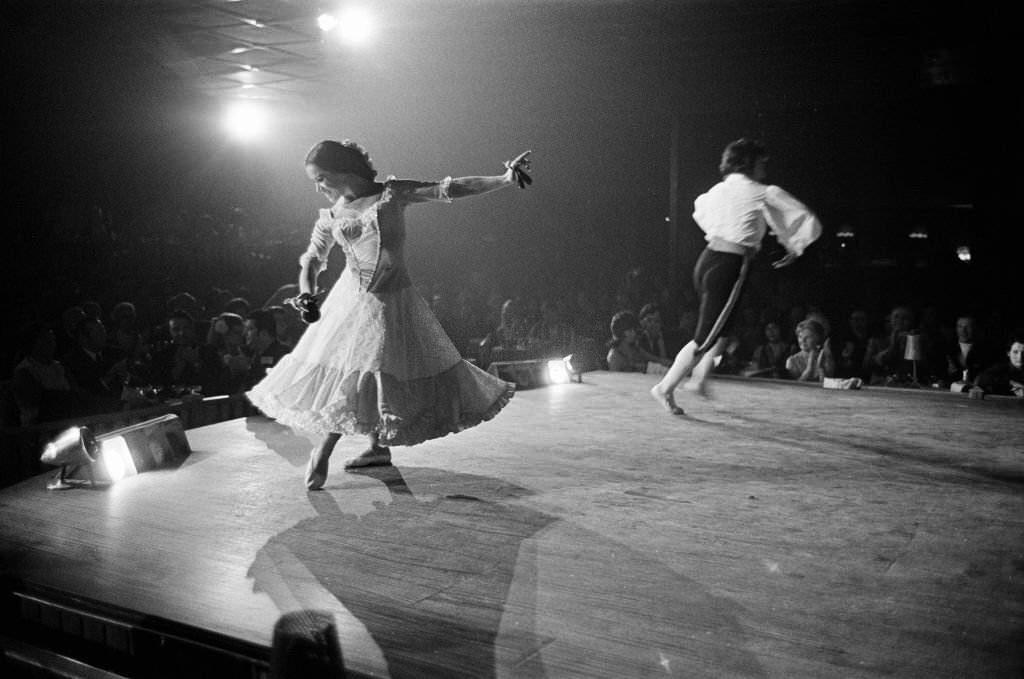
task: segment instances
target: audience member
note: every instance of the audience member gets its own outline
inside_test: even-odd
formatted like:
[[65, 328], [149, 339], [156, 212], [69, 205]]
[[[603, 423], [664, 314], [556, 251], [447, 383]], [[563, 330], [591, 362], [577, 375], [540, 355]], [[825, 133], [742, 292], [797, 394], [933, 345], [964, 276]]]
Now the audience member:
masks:
[[612, 337], [606, 358], [607, 367], [610, 371], [625, 372], [646, 372], [647, 366], [646, 358], [637, 345], [637, 337], [640, 327], [639, 321], [633, 312], [627, 310], [623, 310], [618, 312], [611, 318], [610, 328]]
[[529, 345], [529, 324], [522, 309], [522, 305], [517, 299], [509, 298], [501, 305], [500, 323], [487, 336], [481, 344], [480, 349], [480, 359], [483, 364], [511, 358], [524, 358]]
[[764, 342], [756, 347], [751, 360], [744, 373], [747, 377], [761, 377], [778, 379], [788, 377], [786, 366], [787, 358], [793, 353], [790, 345], [783, 341], [778, 323], [771, 321], [764, 325]]
[[127, 359], [115, 348], [108, 346], [106, 330], [101, 320], [88, 315], [79, 325], [77, 336], [78, 345], [61, 360], [70, 383], [76, 394], [76, 401], [85, 413], [99, 413], [117, 410], [120, 406], [122, 389], [130, 380]]
[[909, 307], [901, 305], [893, 308], [887, 319], [887, 331], [885, 335], [873, 337], [868, 343], [866, 361], [866, 370], [869, 371], [871, 384], [884, 385], [908, 382], [915, 369], [905, 357], [907, 336], [913, 333], [915, 326], [914, 314]]
[[973, 386], [981, 372], [992, 366], [1000, 360], [999, 351], [991, 347], [978, 334], [976, 318], [971, 315], [965, 314], [958, 317], [956, 323], [956, 339], [944, 348], [943, 358], [945, 365], [943, 377], [945, 384], [961, 383], [966, 387]]
[[247, 298], [236, 296], [227, 301], [227, 302], [220, 311], [223, 312], [232, 313], [243, 319], [247, 317], [251, 309], [251, 305]]
[[638, 346], [644, 351], [668, 365], [678, 351], [678, 348], [668, 343], [663, 328], [661, 308], [656, 303], [648, 303], [641, 308], [638, 315], [641, 328], [638, 338]]
[[215, 381], [216, 376], [209, 376], [203, 368], [208, 364], [202, 360], [200, 345], [196, 339], [194, 320], [189, 312], [181, 309], [171, 312], [166, 324], [169, 340], [157, 346], [153, 351], [152, 376], [158, 387], [176, 394], [195, 388], [201, 389]]
[[4, 421], [5, 425], [14, 426], [18, 425], [25, 426], [67, 418], [75, 413], [73, 392], [63, 366], [55, 357], [56, 337], [53, 329], [40, 322], [32, 322], [23, 327], [20, 336], [20, 353], [22, 357], [15, 367], [12, 382], [13, 399], [17, 410], [17, 421]]
[[279, 362], [281, 358], [290, 352], [292, 348], [280, 342], [277, 336], [277, 326], [276, 321], [271, 311], [258, 309], [251, 312], [245, 322], [245, 339], [250, 361], [250, 366], [245, 386], [246, 390], [262, 379], [268, 370]]
[[564, 310], [562, 303], [554, 298], [546, 297], [540, 301], [540, 319], [530, 329], [528, 335], [529, 345], [542, 354], [555, 357], [571, 354], [579, 344], [579, 339], [576, 334], [575, 329]]
[[1014, 396], [1024, 399], [1024, 330], [1017, 330], [1011, 338], [1006, 354], [1006, 358], [980, 373], [977, 380], [977, 386], [988, 394]]
[[77, 338], [78, 328], [81, 323], [87, 316], [81, 306], [76, 306], [67, 307], [61, 314], [61, 321], [59, 329], [56, 334], [56, 356], [60, 357], [65, 355], [74, 349], [77, 345]]
[[203, 393], [207, 395], [236, 393], [248, 386], [251, 367], [249, 357], [243, 349], [245, 342], [245, 321], [242, 316], [232, 312], [222, 312], [213, 319], [205, 347], [200, 349], [200, 365], [204, 374]]
[[835, 377], [835, 361], [825, 335], [823, 326], [816, 320], [804, 320], [797, 325], [795, 334], [799, 348], [798, 352], [793, 354], [787, 358], [785, 366], [787, 372], [790, 377], [799, 381], [821, 381], [826, 377]]
[[871, 339], [870, 322], [867, 312], [862, 309], [855, 309], [849, 316], [845, 330], [839, 335], [837, 343], [842, 347], [840, 353], [836, 376], [846, 378], [858, 377], [865, 381], [869, 379], [871, 370], [868, 364], [868, 349]]

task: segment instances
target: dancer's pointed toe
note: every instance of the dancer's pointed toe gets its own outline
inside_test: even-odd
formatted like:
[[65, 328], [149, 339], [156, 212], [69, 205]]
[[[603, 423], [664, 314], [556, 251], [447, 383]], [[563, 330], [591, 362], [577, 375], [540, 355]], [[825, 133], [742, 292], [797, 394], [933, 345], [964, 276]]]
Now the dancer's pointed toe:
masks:
[[308, 490], [320, 490], [326, 482], [329, 465], [329, 455], [324, 455], [319, 448], [311, 452], [310, 458], [306, 468], [305, 483]]

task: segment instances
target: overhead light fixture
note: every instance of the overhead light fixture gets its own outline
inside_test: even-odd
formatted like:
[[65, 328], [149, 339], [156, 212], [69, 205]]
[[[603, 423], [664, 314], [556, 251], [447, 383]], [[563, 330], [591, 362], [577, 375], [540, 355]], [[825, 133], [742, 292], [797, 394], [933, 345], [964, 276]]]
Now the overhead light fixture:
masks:
[[334, 15], [328, 13], [324, 13], [318, 16], [317, 21], [318, 27], [324, 32], [329, 32], [337, 27], [338, 21]]

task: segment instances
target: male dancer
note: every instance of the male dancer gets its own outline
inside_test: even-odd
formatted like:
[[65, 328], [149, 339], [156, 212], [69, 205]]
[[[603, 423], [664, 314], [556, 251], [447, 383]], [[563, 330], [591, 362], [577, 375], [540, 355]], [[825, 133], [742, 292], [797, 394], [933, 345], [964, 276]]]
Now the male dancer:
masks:
[[788, 253], [772, 267], [779, 268], [791, 263], [820, 236], [821, 226], [814, 214], [803, 204], [778, 186], [764, 184], [768, 155], [763, 146], [753, 140], [741, 139], [729, 144], [724, 150], [719, 168], [723, 180], [695, 200], [694, 220], [706, 234], [707, 246], [700, 256], [694, 270], [694, 286], [700, 298], [699, 318], [694, 338], [680, 350], [662, 380], [651, 389], [652, 396], [672, 415], [683, 415], [685, 411], [674, 402], [674, 389], [690, 373], [685, 389], [704, 395], [706, 378], [724, 347], [733, 311], [740, 296], [751, 261], [758, 251], [766, 229], [770, 228]]

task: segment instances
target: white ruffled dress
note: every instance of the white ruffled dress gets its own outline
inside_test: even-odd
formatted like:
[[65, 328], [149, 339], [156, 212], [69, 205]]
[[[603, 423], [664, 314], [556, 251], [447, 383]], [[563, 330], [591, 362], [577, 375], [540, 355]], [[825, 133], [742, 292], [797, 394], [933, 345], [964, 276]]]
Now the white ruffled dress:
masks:
[[404, 265], [405, 209], [409, 204], [427, 201], [450, 201], [447, 192], [450, 179], [430, 183], [391, 178], [374, 201], [360, 200], [352, 208], [340, 201], [331, 209], [321, 210], [308, 247], [299, 262], [313, 257], [323, 265], [332, 247], [338, 243], [347, 258], [345, 268], [321, 306], [321, 319], [309, 325], [292, 351], [280, 360], [246, 396], [261, 412], [283, 424], [312, 433], [366, 434], [377, 432], [380, 445], [411, 445], [469, 428], [495, 416], [513, 397], [514, 385], [497, 378], [464, 361], [424, 301], [412, 287]]

